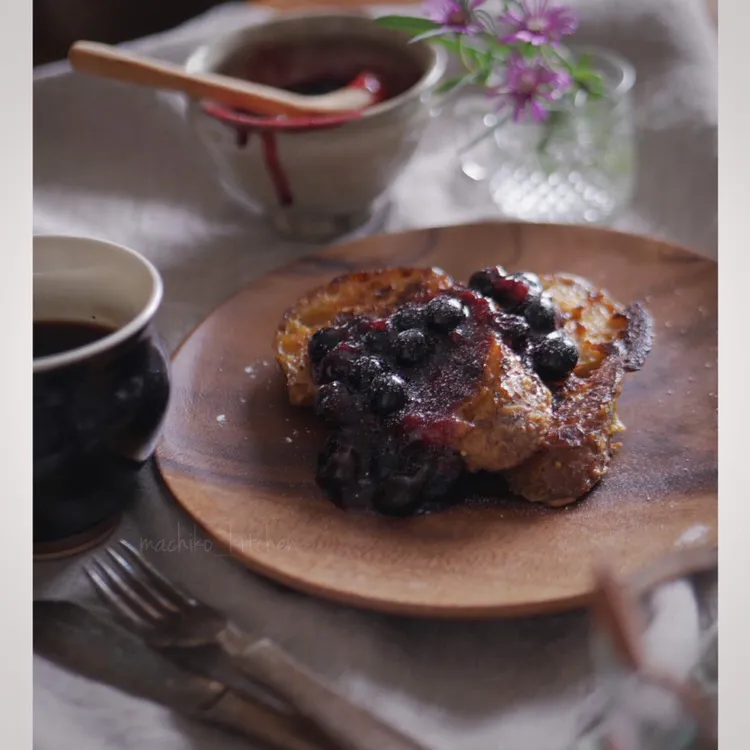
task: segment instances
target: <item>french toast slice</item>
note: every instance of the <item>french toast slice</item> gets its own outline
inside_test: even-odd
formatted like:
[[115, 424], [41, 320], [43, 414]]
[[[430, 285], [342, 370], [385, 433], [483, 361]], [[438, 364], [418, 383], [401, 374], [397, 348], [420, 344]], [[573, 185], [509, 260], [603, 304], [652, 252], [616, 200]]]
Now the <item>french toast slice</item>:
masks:
[[454, 280], [439, 268], [386, 268], [342, 275], [302, 297], [285, 313], [276, 334], [274, 344], [275, 353], [286, 380], [290, 402], [294, 405], [313, 405], [317, 388], [312, 378], [308, 352], [308, 344], [313, 332], [330, 325], [341, 315], [366, 315], [370, 317], [380, 317], [388, 314], [404, 303], [426, 297], [453, 286]]
[[529, 459], [504, 473], [511, 492], [530, 501], [558, 507], [572, 503], [590, 491], [607, 472], [612, 455], [618, 446], [614, 437], [625, 429], [617, 416], [617, 401], [621, 393], [625, 373], [640, 370], [652, 346], [653, 334], [651, 317], [639, 303], [626, 308], [584, 280], [568, 274], [541, 276], [542, 284], [562, 313], [563, 327], [579, 346], [579, 361], [572, 374], [553, 391], [553, 420], [543, 446]]
[[384, 324], [391, 313], [408, 305], [426, 303], [440, 295], [462, 298], [462, 304], [477, 306], [477, 311], [465, 323], [462, 341], [443, 348], [439, 344], [430, 364], [410, 370], [408, 387], [411, 402], [401, 416], [410, 439], [438, 440], [461, 455], [469, 470], [499, 471], [517, 464], [534, 453], [542, 443], [550, 424], [552, 403], [551, 394], [536, 374], [524, 367], [519, 357], [491, 328], [490, 319], [499, 311], [493, 302], [455, 283], [448, 275], [436, 269], [391, 268], [378, 271], [350, 274], [337, 278], [298, 301], [284, 316], [275, 339], [276, 356], [286, 377], [290, 401], [299, 406], [313, 403], [317, 389], [307, 346], [314, 332], [352, 318], [362, 317]]
[[[638, 303], [626, 309], [582, 278], [564, 274], [542, 276], [507, 274], [499, 268], [486, 270], [500, 279], [500, 287], [484, 292], [463, 287], [438, 268], [393, 268], [342, 275], [300, 299], [283, 317], [275, 338], [276, 357], [286, 378], [290, 403], [315, 407], [335, 429], [319, 460], [318, 480], [335, 503], [348, 507], [373, 507], [379, 511], [402, 515], [418, 512], [419, 497], [437, 483], [444, 498], [459, 469], [502, 473], [513, 493], [525, 499], [552, 506], [567, 505], [588, 492], [606, 472], [615, 447], [614, 436], [623, 429], [616, 408], [625, 372], [640, 369], [652, 344], [651, 318]], [[537, 284], [556, 308], [554, 325], [577, 352], [561, 379], [542, 374], [529, 351], [540, 333], [523, 333], [520, 339], [512, 332], [519, 319], [530, 315], [504, 306], [502, 296]], [[384, 378], [395, 378], [400, 402], [392, 415], [372, 414], [372, 387]], [[440, 333], [424, 317], [431, 305], [447, 301], [461, 307], [460, 322]], [[398, 344], [404, 333], [418, 340], [424, 331], [429, 352], [407, 367], [399, 361]], [[315, 339], [322, 333], [334, 339], [316, 360]], [[385, 349], [372, 349], [366, 341], [372, 336], [386, 338]], [[401, 328], [396, 321], [400, 315], [423, 317]], [[375, 370], [361, 372], [362, 362]], [[356, 382], [367, 375], [366, 388]]]
[[489, 335], [489, 351], [484, 361], [482, 378], [471, 394], [455, 408], [455, 419], [466, 427], [450, 443], [461, 455], [468, 471], [498, 472], [517, 465], [535, 453], [543, 443], [552, 423], [552, 400], [549, 391], [537, 374], [523, 365], [520, 359], [499, 336]]

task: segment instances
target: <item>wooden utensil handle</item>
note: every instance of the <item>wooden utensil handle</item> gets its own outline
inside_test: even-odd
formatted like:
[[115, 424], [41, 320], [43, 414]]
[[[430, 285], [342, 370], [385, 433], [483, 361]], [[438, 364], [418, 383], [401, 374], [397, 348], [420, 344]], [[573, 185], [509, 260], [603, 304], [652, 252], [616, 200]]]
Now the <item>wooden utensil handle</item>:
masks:
[[68, 58], [74, 68], [81, 72], [144, 86], [181, 91], [195, 98], [199, 98], [208, 94], [211, 87], [200, 77], [191, 77], [179, 66], [165, 62], [145, 60], [139, 56], [105, 44], [83, 41], [74, 43], [69, 52]]
[[208, 73], [201, 74], [189, 73], [179, 66], [166, 62], [151, 60], [105, 44], [79, 40], [69, 49], [68, 58], [71, 64], [77, 71], [138, 85], [161, 89], [179, 91], [194, 99], [211, 99], [225, 105], [251, 111], [258, 115], [275, 116], [309, 113], [309, 109], [301, 108], [297, 97], [288, 92], [218, 74]]
[[233, 693], [228, 692], [219, 701], [199, 715], [201, 719], [238, 732], [252, 739], [260, 741], [278, 750], [335, 750], [331, 744], [323, 739], [319, 739], [295, 717], [283, 715], [250, 701], [245, 700]]
[[308, 719], [343, 750], [425, 750], [422, 746], [386, 724], [364, 709], [352, 703], [326, 685], [268, 640], [250, 642], [238, 636], [231, 644], [225, 644], [239, 667], [250, 676], [266, 685], [284, 699], [303, 717]]

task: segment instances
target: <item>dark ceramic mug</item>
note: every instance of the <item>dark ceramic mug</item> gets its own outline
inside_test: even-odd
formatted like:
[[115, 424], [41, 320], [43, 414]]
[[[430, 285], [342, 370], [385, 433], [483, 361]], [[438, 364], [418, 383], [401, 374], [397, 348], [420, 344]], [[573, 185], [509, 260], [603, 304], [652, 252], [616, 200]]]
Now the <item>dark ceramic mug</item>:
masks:
[[62, 554], [79, 549], [111, 527], [132, 495], [137, 471], [153, 453], [169, 400], [169, 362], [152, 323], [162, 298], [163, 284], [158, 272], [150, 262], [130, 249], [104, 241], [81, 237], [35, 236], [34, 241], [33, 311], [34, 323], [33, 402], [34, 554]]

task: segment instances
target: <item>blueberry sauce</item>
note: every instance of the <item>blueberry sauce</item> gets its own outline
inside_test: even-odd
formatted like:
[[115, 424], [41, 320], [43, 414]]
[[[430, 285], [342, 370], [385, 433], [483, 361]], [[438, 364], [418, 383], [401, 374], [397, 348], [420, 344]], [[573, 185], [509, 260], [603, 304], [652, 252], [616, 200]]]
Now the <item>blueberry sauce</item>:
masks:
[[465, 471], [464, 461], [451, 446], [467, 426], [456, 415], [459, 405], [475, 393], [493, 337], [498, 337], [550, 386], [568, 376], [577, 363], [578, 351], [574, 341], [559, 329], [560, 314], [534, 274], [509, 274], [496, 266], [473, 274], [468, 288], [457, 285], [430, 298], [419, 298], [403, 305], [386, 318], [371, 318], [360, 315], [340, 315], [330, 327], [317, 331], [309, 341], [308, 351], [313, 379], [319, 387], [315, 407], [317, 415], [333, 429], [318, 461], [316, 481], [338, 507], [373, 511], [388, 515], [405, 516], [445, 507], [453, 501], [453, 490]]

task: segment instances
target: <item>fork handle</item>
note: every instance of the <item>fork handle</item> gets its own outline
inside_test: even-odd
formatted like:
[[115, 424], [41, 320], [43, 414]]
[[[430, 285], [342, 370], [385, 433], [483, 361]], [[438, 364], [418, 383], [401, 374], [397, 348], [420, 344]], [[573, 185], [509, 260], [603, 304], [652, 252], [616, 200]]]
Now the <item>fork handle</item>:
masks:
[[304, 718], [308, 720], [343, 750], [426, 750], [421, 745], [382, 721], [363, 708], [349, 701], [322, 682], [310, 671], [298, 663], [268, 639], [252, 640], [247, 636], [235, 634], [222, 638], [222, 645], [238, 667], [249, 676], [274, 691]]

